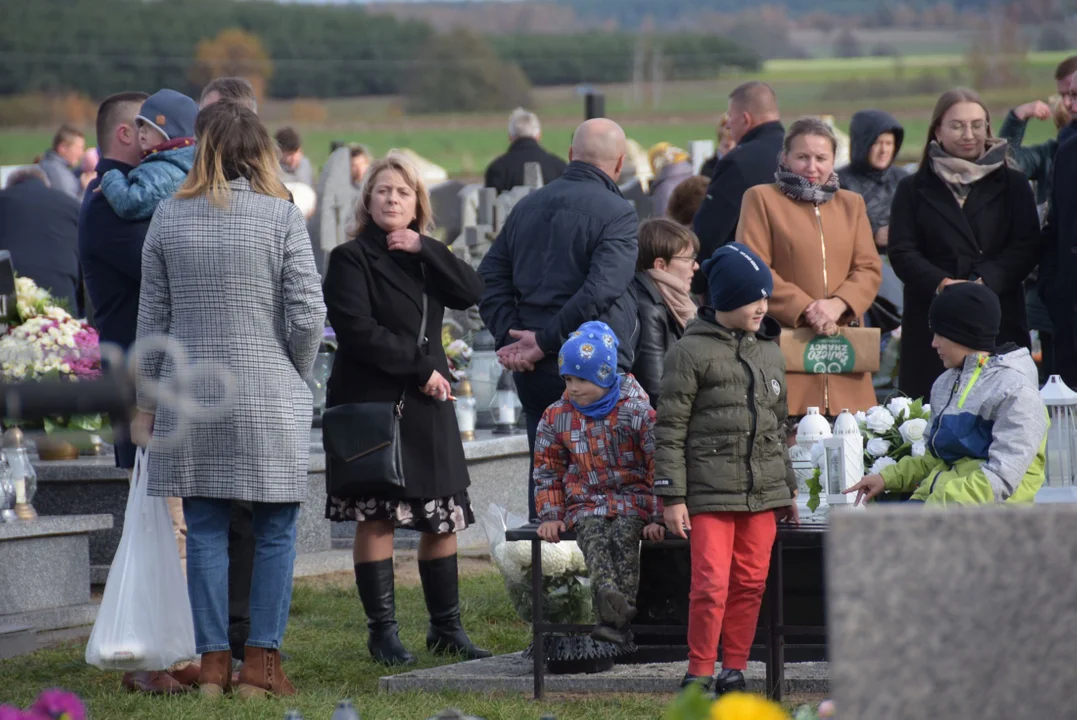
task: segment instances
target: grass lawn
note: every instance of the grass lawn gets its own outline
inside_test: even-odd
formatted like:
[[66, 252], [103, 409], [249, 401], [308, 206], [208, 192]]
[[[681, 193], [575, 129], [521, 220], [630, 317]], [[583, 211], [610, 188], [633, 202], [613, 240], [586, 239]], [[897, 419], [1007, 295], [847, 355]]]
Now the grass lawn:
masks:
[[[534, 703], [529, 694], [427, 693], [381, 694], [378, 690], [378, 678], [394, 672], [373, 663], [366, 649], [365, 618], [352, 579], [346, 574], [297, 581], [284, 649], [291, 657], [285, 668], [301, 693], [296, 698], [245, 703], [235, 698], [212, 702], [195, 695], [172, 698], [158, 698], [126, 694], [119, 689], [119, 674], [101, 672], [83, 663], [84, 643], [76, 642], [0, 663], [0, 704], [29, 705], [44, 688], [59, 687], [78, 693], [87, 704], [90, 717], [97, 720], [167, 718], [171, 720], [229, 720], [280, 719], [289, 709], [298, 709], [307, 720], [328, 718], [339, 699], [351, 697], [364, 720], [423, 720], [450, 706], [489, 720], [535, 720], [550, 713], [560, 720], [659, 718], [675, 692], [664, 695], [552, 695], [544, 703]], [[529, 642], [528, 627], [516, 618], [499, 575], [484, 564], [466, 562], [461, 587], [464, 623], [473, 640], [498, 654], [522, 650]], [[402, 641], [419, 659], [418, 667], [433, 667], [450, 661], [425, 651], [426, 615], [421, 588], [415, 584], [415, 573], [398, 569], [397, 602]], [[787, 707], [820, 698], [791, 698]]]
[[[86, 701], [92, 719], [159, 718], [200, 720], [282, 718], [288, 709], [299, 709], [305, 718], [328, 718], [338, 699], [351, 697], [365, 720], [422, 720], [449, 706], [492, 720], [513, 720], [554, 714], [561, 720], [601, 718], [657, 718], [672, 696], [573, 696], [536, 704], [526, 695], [502, 696], [474, 694], [379, 694], [378, 677], [391, 673], [372, 662], [366, 649], [365, 618], [352, 581], [343, 575], [330, 578], [297, 582], [284, 650], [292, 657], [285, 667], [302, 694], [289, 700], [246, 703], [231, 699], [219, 702], [206, 701], [197, 696], [158, 699], [121, 693], [118, 674], [104, 673], [83, 663], [84, 643], [73, 643], [0, 663], [0, 702], [28, 706], [42, 689], [59, 686], [79, 694]], [[515, 617], [499, 576], [493, 571], [463, 579], [464, 622], [475, 642], [498, 653], [521, 650], [528, 644], [528, 628]], [[426, 612], [419, 586], [398, 588], [398, 615], [403, 640], [419, 659], [419, 667], [431, 667], [449, 661], [425, 651]]]

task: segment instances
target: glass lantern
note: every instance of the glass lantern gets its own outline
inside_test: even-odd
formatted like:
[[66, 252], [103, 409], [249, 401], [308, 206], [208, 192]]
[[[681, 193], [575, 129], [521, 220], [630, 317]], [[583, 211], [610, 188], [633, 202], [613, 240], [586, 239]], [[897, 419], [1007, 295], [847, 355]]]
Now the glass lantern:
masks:
[[14, 510], [16, 499], [16, 492], [9, 467], [6, 459], [0, 455], [0, 522], [11, 522], [18, 519]]
[[1045, 486], [1054, 488], [1075, 486], [1077, 478], [1077, 423], [1077, 394], [1065, 384], [1059, 376], [1052, 375], [1041, 391], [1040, 396], [1048, 410], [1050, 421], [1047, 439], [1046, 454], [1047, 456]]
[[497, 356], [495, 339], [488, 330], [482, 329], [474, 337], [472, 356], [467, 370], [477, 409], [476, 427], [480, 429], [494, 427], [496, 419], [490, 409], [494, 407], [493, 403], [503, 369]]
[[455, 409], [456, 417], [462, 441], [475, 441], [475, 434], [477, 414], [476, 401], [469, 381], [465, 376], [460, 382], [456, 392]]
[[37, 485], [37, 476], [23, 443], [23, 432], [18, 428], [11, 428], [4, 433], [4, 452], [10, 472], [10, 478], [15, 490], [15, 503], [14, 510], [18, 518], [22, 520], [33, 520], [38, 516], [32, 505], [32, 501], [36, 493]]
[[518, 432], [516, 426], [520, 416], [519, 411], [522, 407], [517, 395], [511, 372], [505, 369], [498, 380], [494, 397], [489, 404], [493, 414], [495, 425], [494, 433], [501, 435], [510, 435]]

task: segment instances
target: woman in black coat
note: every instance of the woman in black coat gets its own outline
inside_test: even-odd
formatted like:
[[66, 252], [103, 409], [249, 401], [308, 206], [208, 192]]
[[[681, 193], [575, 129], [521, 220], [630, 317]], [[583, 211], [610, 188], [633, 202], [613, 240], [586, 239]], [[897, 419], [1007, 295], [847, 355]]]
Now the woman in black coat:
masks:
[[1039, 251], [1039, 221], [1032, 191], [1025, 175], [1008, 167], [1006, 142], [991, 137], [989, 115], [980, 98], [970, 90], [957, 89], [944, 93], [935, 107], [920, 170], [900, 182], [893, 201], [889, 239], [889, 256], [893, 268], [904, 284], [904, 315], [902, 329], [899, 389], [912, 397], [927, 397], [944, 366], [932, 346], [933, 335], [928, 325], [928, 310], [934, 296], [951, 283], [981, 282], [1000, 296], [1003, 317], [997, 343], [1030, 346], [1022, 284], [1037, 263]]
[[696, 307], [689, 293], [692, 277], [699, 266], [695, 259], [699, 249], [699, 240], [691, 230], [667, 218], [652, 218], [642, 222], [639, 229], [637, 269], [629, 290], [636, 299], [640, 331], [631, 372], [648, 395], [651, 406], [657, 409], [666, 352], [683, 334], [686, 323], [696, 315]]
[[[357, 521], [354, 551], [356, 582], [368, 620], [368, 647], [375, 660], [384, 664], [410, 664], [415, 660], [399, 641], [394, 613], [393, 536], [397, 526], [420, 531], [419, 568], [430, 619], [426, 645], [432, 650], [472, 659], [490, 656], [473, 645], [460, 624], [455, 533], [475, 522], [468, 495], [469, 477], [451, 397], [448, 363], [440, 341], [444, 308], [465, 309], [478, 302], [484, 285], [477, 273], [439, 241], [418, 233], [431, 225], [430, 199], [416, 168], [406, 158], [393, 154], [371, 166], [357, 207], [356, 238], [332, 250], [324, 286], [327, 313], [339, 343], [328, 387], [327, 406], [367, 402], [395, 402], [405, 394], [400, 426], [405, 484], [403, 491], [356, 498], [328, 497], [327, 516], [331, 521]], [[423, 345], [418, 342], [424, 292], [429, 300]], [[339, 460], [330, 457], [327, 470], [331, 476]]]

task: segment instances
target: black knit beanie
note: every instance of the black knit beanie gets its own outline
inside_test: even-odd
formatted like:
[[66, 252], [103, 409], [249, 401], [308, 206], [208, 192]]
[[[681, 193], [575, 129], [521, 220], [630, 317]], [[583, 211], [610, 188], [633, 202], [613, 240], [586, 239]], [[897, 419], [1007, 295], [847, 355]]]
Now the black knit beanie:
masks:
[[972, 282], [966, 282], [947, 286], [932, 302], [929, 312], [929, 324], [932, 332], [973, 350], [991, 352], [996, 349], [1001, 320], [1001, 309], [999, 300], [995, 293], [984, 285]]

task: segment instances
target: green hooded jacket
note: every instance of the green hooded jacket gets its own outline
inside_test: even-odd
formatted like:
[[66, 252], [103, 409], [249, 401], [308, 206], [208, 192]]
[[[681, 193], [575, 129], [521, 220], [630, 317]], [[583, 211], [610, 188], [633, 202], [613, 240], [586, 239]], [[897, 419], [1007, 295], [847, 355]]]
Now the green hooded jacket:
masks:
[[792, 505], [796, 483], [785, 441], [785, 422], [787, 418], [785, 364], [777, 340], [781, 330], [777, 322], [768, 316], [757, 334], [728, 330], [715, 322], [713, 309], [701, 308], [698, 317], [689, 323], [683, 336], [666, 354], [656, 426], [655, 491], [669, 505], [686, 503], [690, 514], [709, 512], [757, 512]]

